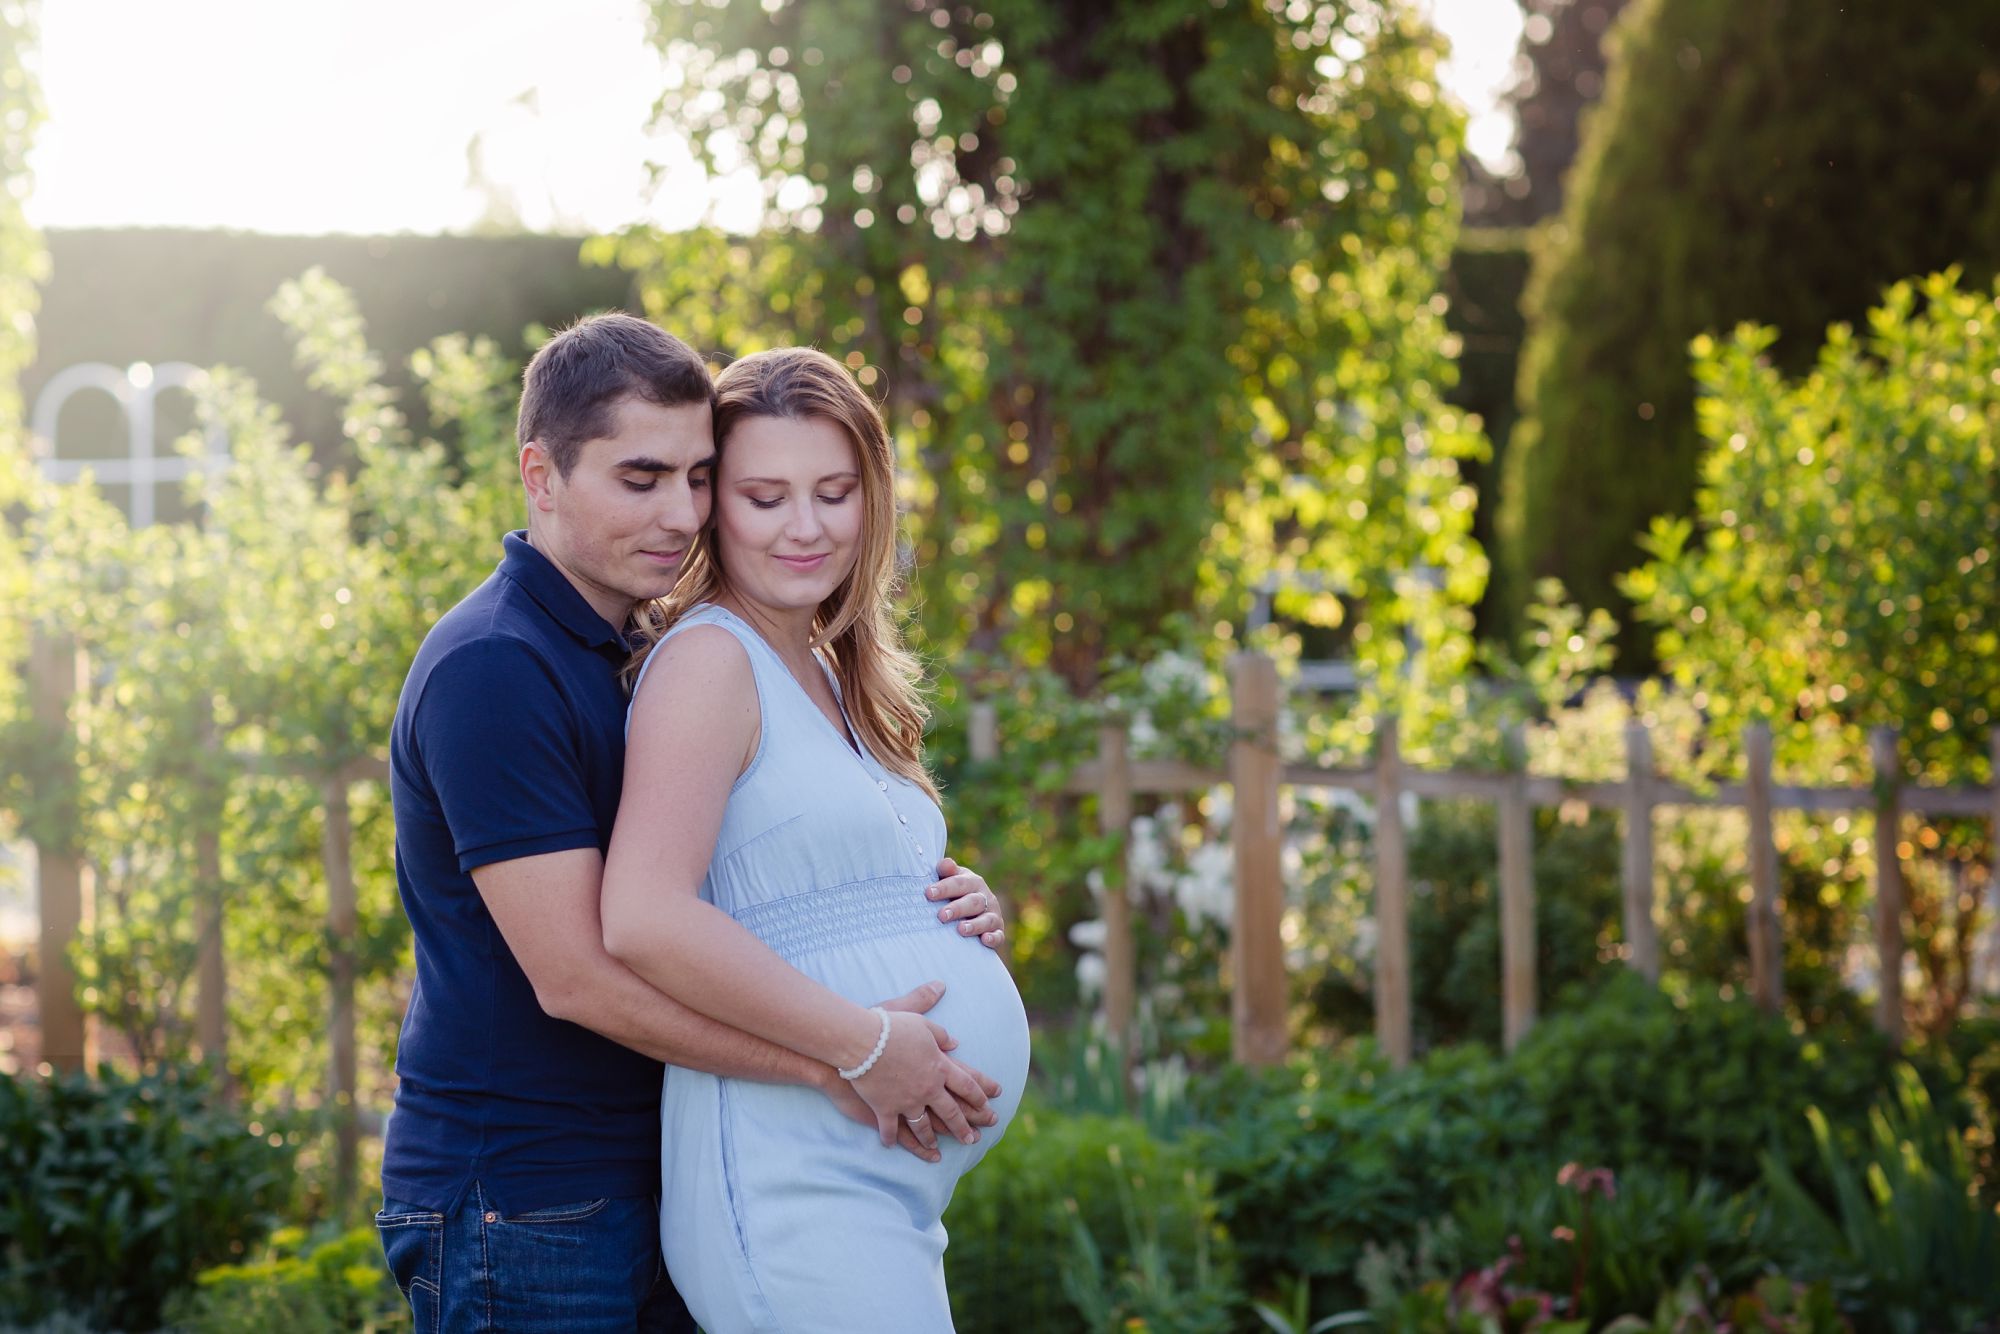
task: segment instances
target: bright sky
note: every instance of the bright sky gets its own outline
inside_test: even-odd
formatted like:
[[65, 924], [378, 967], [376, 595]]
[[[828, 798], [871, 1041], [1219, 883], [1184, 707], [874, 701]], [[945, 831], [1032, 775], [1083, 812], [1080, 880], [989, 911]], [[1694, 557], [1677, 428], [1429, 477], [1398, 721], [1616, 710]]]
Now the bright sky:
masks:
[[[469, 228], [487, 211], [488, 196], [470, 186], [468, 146], [478, 142], [482, 170], [528, 229], [609, 230], [642, 218], [672, 227], [699, 219], [711, 190], [678, 141], [643, 129], [663, 78], [662, 61], [646, 41], [640, 0], [341, 0], [43, 0], [39, 68], [48, 112], [31, 159], [37, 180], [27, 211], [39, 226], [180, 225], [297, 233], [437, 232]], [[1471, 147], [1492, 162], [1504, 156], [1512, 123], [1494, 102], [1507, 80], [1522, 21], [1515, 0], [1428, 0], [1438, 22], [1455, 44], [1445, 84], [1472, 111]], [[724, 224], [755, 217], [724, 182], [717, 211]], [[665, 165], [664, 186], [649, 198], [647, 162]]]

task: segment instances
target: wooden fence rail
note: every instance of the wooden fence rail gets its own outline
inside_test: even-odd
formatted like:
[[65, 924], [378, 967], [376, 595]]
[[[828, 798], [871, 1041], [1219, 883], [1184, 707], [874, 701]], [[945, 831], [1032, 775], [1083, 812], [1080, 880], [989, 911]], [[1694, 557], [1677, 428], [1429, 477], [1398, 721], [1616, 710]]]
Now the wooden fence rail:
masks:
[[[1903, 1010], [1901, 821], [1908, 814], [1984, 817], [2000, 832], [2000, 785], [1927, 787], [1906, 783], [1895, 732], [1881, 728], [1870, 736], [1875, 782], [1867, 787], [1783, 786], [1772, 781], [1770, 728], [1756, 723], [1744, 733], [1745, 779], [1697, 792], [1656, 773], [1650, 731], [1636, 720], [1626, 730], [1627, 775], [1622, 781], [1577, 782], [1529, 773], [1520, 731], [1506, 736], [1502, 771], [1423, 770], [1404, 766], [1394, 720], [1378, 721], [1370, 765], [1344, 768], [1284, 763], [1277, 746], [1281, 693], [1274, 663], [1262, 654], [1239, 653], [1229, 661], [1234, 739], [1222, 772], [1179, 761], [1133, 759], [1124, 721], [1100, 727], [1097, 757], [1072, 774], [1067, 791], [1097, 796], [1102, 831], [1126, 834], [1139, 796], [1194, 795], [1227, 783], [1234, 793], [1232, 836], [1236, 887], [1231, 955], [1235, 1059], [1247, 1064], [1276, 1063], [1290, 1048], [1283, 932], [1281, 788], [1349, 791], [1371, 799], [1375, 810], [1375, 1010], [1379, 1043], [1398, 1066], [1412, 1058], [1408, 851], [1403, 809], [1406, 798], [1491, 799], [1497, 808], [1503, 1033], [1511, 1049], [1537, 1018], [1533, 810], [1575, 802], [1624, 813], [1621, 874], [1626, 962], [1652, 980], [1660, 973], [1654, 901], [1654, 814], [1663, 807], [1736, 807], [1747, 812], [1752, 893], [1746, 941], [1756, 1002], [1770, 1011], [1781, 1007], [1782, 924], [1773, 819], [1778, 810], [1874, 814], [1875, 935], [1880, 971], [1879, 1027], [1900, 1036]], [[325, 1102], [335, 1113], [337, 1190], [353, 1190], [359, 1130], [354, 993], [356, 915], [350, 797], [355, 783], [388, 781], [388, 766], [379, 755], [325, 762], [239, 754], [230, 768], [314, 783], [323, 813], [322, 864], [328, 890], [330, 1056]], [[39, 1001], [45, 1057], [56, 1069], [77, 1070], [88, 1062], [87, 1034], [66, 952], [88, 915], [90, 871], [73, 845], [38, 845], [38, 888], [42, 925]], [[204, 794], [218, 827], [197, 837], [197, 1039], [205, 1057], [223, 1063], [227, 986], [219, 828], [226, 792]], [[1115, 1038], [1128, 1037], [1136, 1002], [1136, 953], [1124, 867], [1107, 877], [1104, 904], [1107, 1020]], [[46, 726], [64, 727], [83, 672], [74, 647], [49, 639], [35, 644], [29, 669], [33, 708]], [[974, 760], [993, 760], [1002, 744], [992, 703], [973, 707], [969, 740]], [[2000, 730], [1993, 738], [1994, 773], [2000, 774]]]
[[[1876, 728], [1869, 740], [1875, 780], [1869, 787], [1782, 785], [1772, 781], [1772, 737], [1768, 723], [1753, 723], [1744, 734], [1745, 779], [1699, 792], [1656, 773], [1650, 729], [1636, 720], [1626, 730], [1627, 775], [1623, 780], [1583, 782], [1527, 773], [1519, 733], [1507, 737], [1505, 768], [1499, 772], [1412, 769], [1403, 764], [1394, 720], [1377, 722], [1373, 760], [1366, 768], [1282, 764], [1275, 741], [1275, 670], [1268, 659], [1246, 652], [1229, 663], [1236, 735], [1226, 772], [1179, 761], [1130, 759], [1121, 727], [1102, 731], [1098, 757], [1071, 774], [1068, 792], [1098, 797], [1105, 831], [1126, 828], [1137, 796], [1186, 796], [1228, 783], [1234, 787], [1232, 830], [1237, 878], [1232, 943], [1236, 1059], [1252, 1064], [1276, 1061], [1289, 1049], [1281, 927], [1283, 888], [1277, 875], [1283, 837], [1275, 818], [1280, 787], [1341, 790], [1371, 798], [1375, 809], [1375, 1006], [1378, 1039], [1394, 1064], [1408, 1063], [1412, 1053], [1405, 798], [1475, 798], [1497, 803], [1503, 1033], [1511, 1049], [1534, 1025], [1536, 994], [1532, 849], [1534, 807], [1576, 804], [1622, 812], [1624, 819], [1621, 865], [1625, 961], [1635, 970], [1657, 981], [1661, 958], [1654, 897], [1654, 819], [1661, 808], [1741, 808], [1747, 813], [1751, 886], [1746, 945], [1756, 1003], [1773, 1013], [1782, 1007], [1782, 922], [1773, 820], [1778, 811], [1873, 813], [1879, 1028], [1900, 1038], [1903, 1024], [1903, 878], [1898, 848], [1902, 818], [1909, 814], [1986, 818], [2000, 837], [2000, 785], [1928, 787], [1907, 782], [1895, 730]], [[1117, 912], [1106, 914], [1107, 994], [1120, 1000], [1106, 1015], [1114, 1038], [1127, 1037], [1135, 984], [1129, 915], [1121, 896]], [[1000, 746], [988, 712], [984, 740], [990, 756]], [[2000, 730], [1992, 742], [1995, 774], [2000, 774]]]

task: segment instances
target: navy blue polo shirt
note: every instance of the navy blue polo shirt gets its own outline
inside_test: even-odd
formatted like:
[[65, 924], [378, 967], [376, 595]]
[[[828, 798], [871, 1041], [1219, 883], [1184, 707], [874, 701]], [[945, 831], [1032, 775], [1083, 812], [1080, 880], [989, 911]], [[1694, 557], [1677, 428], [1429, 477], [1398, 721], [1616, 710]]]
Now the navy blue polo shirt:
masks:
[[565, 850], [608, 847], [622, 783], [626, 699], [617, 679], [627, 646], [558, 569], [514, 532], [493, 575], [434, 625], [409, 670], [393, 725], [391, 757], [398, 885], [414, 933], [416, 978], [398, 1049], [396, 1108], [385, 1133], [384, 1195], [422, 1208], [451, 1211], [471, 1181], [480, 1181], [497, 1208], [514, 1213], [594, 1198], [651, 1195], [658, 1191], [660, 1064], [581, 1027], [546, 1015], [469, 875], [483, 865]]

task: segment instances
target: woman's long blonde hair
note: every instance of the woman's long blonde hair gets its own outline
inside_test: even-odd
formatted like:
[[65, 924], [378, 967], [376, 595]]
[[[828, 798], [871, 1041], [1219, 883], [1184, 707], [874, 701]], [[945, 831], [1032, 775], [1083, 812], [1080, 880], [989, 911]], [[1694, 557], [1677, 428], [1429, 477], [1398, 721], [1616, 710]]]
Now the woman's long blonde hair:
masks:
[[[922, 735], [929, 710], [921, 694], [919, 664], [905, 647], [891, 608], [896, 585], [897, 522], [894, 451], [880, 414], [839, 362], [812, 348], [780, 348], [753, 354], [735, 362], [718, 377], [714, 424], [717, 451], [714, 475], [719, 482], [732, 429], [747, 418], [822, 419], [840, 428], [853, 445], [858, 460], [863, 520], [854, 568], [814, 613], [812, 646], [826, 653], [839, 684], [846, 711], [861, 740], [883, 765], [936, 797], [938, 792], [922, 761]], [[684, 614], [730, 588], [717, 546], [714, 516], [692, 543], [676, 586], [667, 597], [641, 605], [629, 637], [635, 650], [625, 669], [628, 685], [651, 649]]]

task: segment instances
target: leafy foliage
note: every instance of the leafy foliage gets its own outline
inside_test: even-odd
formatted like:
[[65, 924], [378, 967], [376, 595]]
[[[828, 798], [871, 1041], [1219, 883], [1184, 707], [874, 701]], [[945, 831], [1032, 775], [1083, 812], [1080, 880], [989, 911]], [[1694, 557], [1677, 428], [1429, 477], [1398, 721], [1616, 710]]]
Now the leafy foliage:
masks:
[[[1633, 1233], [1722, 1254], [1728, 1198], [1758, 1184], [1757, 1156], [1767, 1150], [1817, 1181], [1817, 1157], [1803, 1109], [1819, 1105], [1843, 1134], [1859, 1134], [1870, 1107], [1893, 1083], [1895, 1054], [1864, 1031], [1804, 1039], [1744, 1001], [1696, 995], [1679, 1004], [1629, 974], [1619, 977], [1584, 1008], [1545, 1021], [1504, 1061], [1475, 1046], [1441, 1048], [1404, 1072], [1391, 1072], [1366, 1043], [1276, 1074], [1230, 1072], [1194, 1090], [1201, 1160], [1215, 1171], [1219, 1214], [1235, 1242], [1249, 1291], [1263, 1295], [1303, 1279], [1311, 1284], [1316, 1314], [1345, 1309], [1361, 1300], [1357, 1279], [1370, 1246], [1414, 1245], [1427, 1227], [1473, 1200], [1492, 1197], [1499, 1212], [1521, 1205], [1522, 1193], [1493, 1195], [1496, 1166], [1547, 1183], [1565, 1161], [1608, 1164], [1646, 1180], [1686, 1182], [1685, 1198], [1664, 1186], [1640, 1192]], [[1436, 1245], [1440, 1266], [1487, 1263], [1499, 1252]], [[1669, 1286], [1685, 1275], [1658, 1275]]]
[[[1521, 599], [1535, 576], [1558, 574], [1587, 606], [1616, 606], [1614, 575], [1637, 562], [1637, 541], [1654, 515], [1686, 513], [1698, 479], [1695, 389], [1684, 359], [1689, 339], [1751, 319], [1784, 331], [1775, 356], [1792, 370], [1808, 365], [1827, 325], [1860, 317], [1885, 283], [1959, 262], [1986, 276], [2000, 259], [2000, 179], [1990, 147], [2000, 129], [2000, 10], [1976, 0], [1954, 0], [1929, 8], [1920, 24], [1891, 6], [1830, 7], [1807, 0], [1745, 5], [1729, 0], [1632, 0], [1615, 26], [1605, 97], [1587, 126], [1559, 224], [1548, 231], [1529, 286], [1530, 338], [1523, 352], [1521, 422], [1508, 454], [1502, 561], [1511, 598]], [[1630, 661], [1644, 661], [1646, 646], [1634, 635], [1624, 645]]]
[[[204, 522], [133, 530], [91, 487], [32, 485], [19, 512], [19, 541], [36, 554], [36, 576], [23, 599], [7, 606], [7, 626], [58, 625], [86, 650], [94, 670], [73, 704], [69, 738], [7, 732], [8, 797], [100, 867], [96, 918], [77, 960], [86, 1004], [116, 1026], [145, 1062], [178, 1059], [191, 1052], [196, 905], [219, 904], [230, 967], [230, 1069], [255, 1108], [315, 1107], [326, 1058], [327, 975], [332, 949], [322, 857], [324, 793], [380, 747], [405, 666], [430, 623], [480, 578], [518, 505], [510, 486], [512, 371], [490, 343], [443, 338], [415, 360], [435, 418], [452, 423], [452, 443], [414, 440], [392, 403], [350, 294], [316, 272], [285, 288], [274, 308], [291, 329], [313, 386], [341, 400], [352, 467], [326, 474], [240, 376], [218, 371], [199, 389], [199, 418], [231, 438], [233, 467], [190, 484]], [[394, 894], [386, 793], [361, 784], [351, 789], [358, 917], [350, 943], [360, 984], [360, 1029], [377, 1086], [361, 1089], [364, 1102], [382, 1101], [408, 938]]]
[[1032, 1328], [1121, 1328], [1126, 1315], [1173, 1316], [1162, 1328], [1230, 1328], [1213, 1322], [1234, 1303], [1233, 1258], [1218, 1227], [1209, 1179], [1185, 1146], [1156, 1141], [1132, 1121], [1096, 1116], [1065, 1117], [1026, 1107], [978, 1170], [960, 1182], [946, 1218], [953, 1240], [945, 1256], [956, 1325], [966, 1331]]
[[295, 1226], [274, 1233], [260, 1259], [208, 1269], [199, 1275], [194, 1286], [177, 1293], [167, 1308], [172, 1328], [196, 1334], [260, 1334], [279, 1329], [291, 1334], [386, 1334], [411, 1328], [411, 1311], [383, 1260], [380, 1238], [373, 1227], [363, 1227], [319, 1241]]
[[[29, 224], [21, 208], [31, 182], [26, 158], [42, 114], [39, 85], [27, 57], [34, 47], [39, 7], [36, 0], [0, 7], [0, 606], [20, 606], [33, 584], [33, 564], [8, 513], [34, 484], [26, 446], [18, 376], [33, 357], [37, 284], [46, 276], [47, 260], [40, 236]], [[31, 626], [16, 617], [0, 616], [0, 775], [0, 802], [17, 820], [28, 805], [11, 775], [16, 754], [49, 740], [32, 727], [22, 674], [14, 669], [28, 657]], [[39, 796], [38, 811], [71, 788], [60, 780]], [[32, 816], [19, 823], [34, 825]]]
[[1032, 0], [909, 9], [851, 0], [757, 5], [658, 0], [655, 29], [685, 75], [662, 99], [663, 116], [716, 168], [747, 162], [764, 181], [767, 232], [754, 241], [638, 233], [605, 250], [645, 274], [648, 310], [705, 345], [737, 353], [771, 341], [811, 341], [844, 358], [881, 391], [908, 464], [920, 611], [927, 640], [945, 655], [970, 647], [1052, 666], [1079, 692], [1113, 656], [1143, 657], [1174, 612], [1233, 622], [1249, 585], [1275, 579], [1285, 612], [1328, 625], [1343, 620], [1382, 680], [1404, 658], [1402, 627], [1417, 625], [1448, 673], [1485, 565], [1467, 538], [1471, 499], [1455, 468], [1480, 442], [1441, 400], [1452, 374], [1435, 283], [1452, 240], [1451, 183], [1459, 129], [1435, 87], [1436, 39], [1400, 0], [1345, 0], [1284, 8], [1160, 0], [1084, 5]]
[[1866, 1152], [1856, 1156], [1845, 1148], [1824, 1114], [1814, 1107], [1808, 1113], [1822, 1171], [1830, 1184], [1831, 1208], [1821, 1202], [1783, 1160], [1766, 1154], [1764, 1165], [1769, 1186], [1810, 1272], [1831, 1280], [1863, 1334], [1905, 1334], [1934, 1329], [1992, 1330], [2000, 1327], [2000, 1211], [1977, 1189], [1971, 1158], [1953, 1120], [1936, 1111], [1922, 1082], [1906, 1069], [1893, 1097], [1871, 1114]]
[[[1993, 577], [2000, 494], [1992, 484], [2000, 450], [2000, 295], [1965, 290], [1947, 274], [1891, 287], [1861, 333], [1835, 327], [1810, 374], [1791, 380], [1769, 359], [1775, 333], [1752, 327], [1694, 344], [1700, 426], [1707, 446], [1693, 518], [1658, 520], [1646, 544], [1652, 560], [1626, 582], [1679, 684], [1702, 698], [1719, 733], [1730, 736], [1751, 718], [1770, 719], [1777, 732], [1779, 765], [1810, 780], [1855, 781], [1868, 727], [1900, 727], [1908, 776], [1936, 784], [1990, 778], [1989, 740], [2000, 695], [2000, 581]], [[1948, 1021], [1968, 994], [1969, 947], [1980, 931], [1978, 898], [1967, 891], [1974, 866], [1992, 861], [1992, 843], [1975, 822], [1937, 822], [1919, 831], [1902, 856], [1923, 863], [1911, 878], [1914, 937], [1933, 988], [1932, 1024]], [[1877, 831], [1875, 837], [1906, 841], [1902, 831]]]
[[203, 1267], [227, 1260], [258, 1239], [290, 1195], [293, 1147], [279, 1130], [245, 1123], [220, 1107], [213, 1081], [203, 1069], [169, 1069], [132, 1078], [104, 1070], [94, 1077], [67, 1075], [22, 1080], [0, 1075], [0, 1315], [8, 1322], [30, 1323], [59, 1312], [83, 1313], [107, 1327], [150, 1329], [157, 1325], [162, 1301]]

